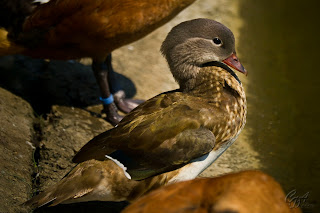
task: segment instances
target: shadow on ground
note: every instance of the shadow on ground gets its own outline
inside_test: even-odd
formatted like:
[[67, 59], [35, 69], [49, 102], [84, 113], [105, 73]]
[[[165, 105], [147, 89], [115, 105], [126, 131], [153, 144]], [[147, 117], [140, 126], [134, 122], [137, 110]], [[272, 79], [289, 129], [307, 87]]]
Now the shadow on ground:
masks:
[[[56, 105], [80, 107], [83, 108], [92, 105], [100, 104], [98, 98], [100, 94], [99, 89], [90, 66], [82, 64], [76, 61], [52, 61], [48, 62], [41, 59], [35, 59], [23, 56], [8, 56], [0, 58], [0, 86], [21, 97], [30, 103], [32, 107], [38, 115], [49, 113], [52, 105]], [[126, 91], [127, 97], [133, 97], [136, 93], [136, 88], [132, 81], [123, 75], [115, 73], [114, 77], [119, 86]]]
[[86, 212], [94, 213], [98, 212], [111, 213], [117, 213], [119, 212], [126, 207], [129, 203], [127, 202], [86, 202], [88, 203], [68, 204], [60, 205], [52, 207], [45, 207], [35, 210], [34, 213], [57, 213], [55, 212], [64, 213], [74, 212], [81, 213], [88, 213]]

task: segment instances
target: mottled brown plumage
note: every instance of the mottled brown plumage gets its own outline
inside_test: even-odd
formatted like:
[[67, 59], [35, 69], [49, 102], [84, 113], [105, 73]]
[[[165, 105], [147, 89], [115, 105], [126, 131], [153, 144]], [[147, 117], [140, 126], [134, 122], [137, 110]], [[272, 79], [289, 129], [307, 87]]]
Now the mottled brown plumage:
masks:
[[[115, 100], [118, 107], [126, 113], [136, 106], [136, 103], [129, 100], [125, 101], [123, 95], [114, 84], [109, 87], [108, 76], [113, 73], [111, 62], [111, 52], [120, 47], [135, 41], [145, 36], [171, 19], [184, 9], [196, 0], [88, 0], [50, 0], [49, 2], [36, 7], [30, 6], [26, 12], [27, 19], [21, 21], [21, 17], [16, 17], [23, 26], [15, 26], [13, 31], [8, 25], [9, 35], [2, 31], [0, 34], [0, 55], [15, 54], [23, 54], [37, 58], [60, 59], [64, 60], [91, 57], [93, 60], [93, 70], [97, 79], [103, 99], [109, 97], [111, 93], [116, 93]], [[107, 119], [114, 125], [118, 123], [122, 117], [118, 115], [115, 105], [113, 103], [103, 105], [107, 115]], [[32, 4], [32, 0], [25, 0], [25, 4]], [[11, 10], [17, 10], [17, 7]]]
[[[196, 83], [193, 89], [187, 92], [175, 91], [166, 93], [153, 98], [142, 104], [135, 110], [129, 114], [121, 121], [117, 127], [102, 134], [93, 139], [83, 147], [75, 157], [74, 161], [78, 163], [87, 160], [92, 159], [105, 160], [105, 155], [109, 155], [116, 150], [121, 150], [127, 154], [140, 165], [148, 169], [144, 172], [150, 173], [149, 169], [154, 169], [153, 175], [163, 171], [164, 167], [170, 170], [189, 162], [190, 160], [201, 156], [208, 153], [212, 148], [219, 149], [223, 143], [227, 143], [236, 136], [245, 123], [246, 103], [244, 92], [242, 87], [232, 75], [219, 67], [205, 67], [200, 69], [196, 79]], [[141, 179], [146, 178], [141, 173], [142, 177], [135, 177], [135, 171], [131, 171], [134, 179]], [[189, 134], [193, 130], [194, 138]], [[139, 172], [142, 172], [139, 165]], [[199, 131], [199, 136], [195, 134]]]
[[[183, 24], [173, 29], [169, 34], [162, 46], [162, 50], [167, 59], [173, 75], [179, 83], [181, 89], [163, 94], [157, 96], [140, 105], [137, 109], [130, 113], [121, 121], [117, 127], [94, 138], [81, 149], [74, 158], [74, 162], [80, 162], [91, 159], [105, 160], [105, 155], [109, 155], [118, 150], [122, 150], [121, 154], [129, 155], [131, 167], [125, 164], [134, 179], [142, 179], [152, 175], [179, 167], [194, 159], [210, 152], [214, 146], [215, 151], [223, 145], [227, 144], [235, 138], [244, 125], [246, 116], [246, 100], [242, 85], [238, 79], [233, 76], [234, 72], [225, 65], [209, 62], [214, 60], [221, 61], [234, 53], [234, 39], [231, 31], [219, 23], [209, 23], [200, 18]], [[213, 39], [208, 40], [204, 39], [211, 36], [211, 38], [220, 37], [225, 43], [223, 47], [211, 45]], [[184, 136], [189, 135], [191, 130], [194, 135], [206, 135], [201, 142], [195, 143], [193, 137]], [[184, 146], [181, 152], [177, 151], [181, 149], [180, 142]], [[196, 24], [199, 31], [193, 31]], [[199, 33], [202, 37], [194, 39]], [[126, 160], [117, 155], [117, 159]], [[196, 61], [199, 65], [193, 65]]]
[[[73, 171], [54, 187], [28, 201], [29, 205], [38, 206], [55, 199], [54, 204], [62, 202], [77, 202], [93, 200], [107, 200], [111, 201], [132, 200], [150, 190], [171, 182], [193, 179], [206, 168], [226, 150], [235, 140], [244, 126], [246, 117], [246, 100], [242, 85], [236, 75], [224, 62], [228, 60], [232, 66], [241, 72], [247, 73], [238, 60], [234, 60], [235, 56], [234, 38], [232, 32], [220, 23], [206, 19], [197, 19], [184, 22], [172, 29], [162, 45], [162, 51], [168, 62], [172, 73], [180, 85], [180, 89], [161, 94], [140, 105], [125, 117], [116, 127], [101, 134], [94, 138], [81, 149], [74, 158], [74, 162], [80, 163]], [[127, 171], [122, 171], [115, 163], [124, 165]], [[216, 44], [213, 39], [221, 38], [221, 43]], [[97, 179], [98, 172], [107, 174]], [[194, 26], [198, 26], [197, 31], [192, 30]], [[97, 166], [104, 168], [91, 170]], [[74, 189], [78, 184], [80, 189]]]
[[232, 174], [229, 174], [214, 178], [204, 178], [176, 183], [159, 189], [139, 199], [125, 209], [122, 213], [176, 213], [180, 212], [189, 213], [270, 213], [298, 213], [302, 211], [298, 208], [290, 208], [288, 203], [286, 203], [286, 196], [281, 187], [273, 178], [263, 172], [255, 171], [245, 171]]

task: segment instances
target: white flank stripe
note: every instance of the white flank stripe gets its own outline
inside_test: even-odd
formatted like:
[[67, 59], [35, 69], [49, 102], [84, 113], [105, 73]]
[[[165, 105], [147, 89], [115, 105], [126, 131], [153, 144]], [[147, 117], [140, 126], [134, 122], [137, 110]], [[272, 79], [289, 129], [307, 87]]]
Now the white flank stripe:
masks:
[[39, 2], [41, 4], [47, 3], [51, 0], [34, 0], [33, 3], [35, 3]]
[[190, 180], [195, 178], [203, 171], [213, 163], [227, 148], [231, 146], [236, 139], [239, 134], [238, 132], [237, 136], [232, 139], [221, 146], [220, 148], [205, 155], [200, 157], [193, 160], [187, 165], [180, 170], [179, 174], [170, 180], [169, 183]]
[[119, 161], [107, 155], [105, 155], [105, 157], [111, 160], [119, 166], [124, 172], [125, 176], [129, 179], [131, 179], [131, 178], [130, 174], [126, 172], [127, 168]]

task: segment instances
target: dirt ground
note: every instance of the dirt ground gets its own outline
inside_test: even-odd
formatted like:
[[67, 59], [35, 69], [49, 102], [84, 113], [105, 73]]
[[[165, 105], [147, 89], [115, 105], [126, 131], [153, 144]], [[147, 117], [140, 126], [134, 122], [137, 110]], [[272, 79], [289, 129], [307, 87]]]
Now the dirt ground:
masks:
[[[102, 107], [98, 101], [99, 91], [90, 67], [90, 60], [86, 59], [79, 62], [71, 61], [47, 61], [20, 56], [7, 56], [0, 58], [0, 128], [0, 167], [1, 171], [0, 184], [0, 212], [20, 212], [27, 211], [18, 206], [29, 198], [36, 192], [41, 191], [60, 180], [74, 165], [71, 160], [75, 153], [94, 136], [112, 127], [100, 114]], [[185, 20], [201, 17], [213, 18], [224, 23], [232, 29], [236, 36], [241, 23], [237, 18], [237, 3], [228, 0], [224, 1], [199, 0], [174, 19], [145, 38], [133, 44], [121, 48], [113, 53], [113, 65], [118, 74], [116, 77], [126, 91], [127, 96], [142, 99], [148, 99], [159, 93], [177, 88], [165, 61], [159, 51], [161, 43], [170, 29], [177, 24]], [[236, 143], [210, 167], [200, 176], [215, 176], [223, 173], [247, 169], [259, 168], [259, 162], [256, 154], [245, 141], [247, 134], [245, 130]], [[119, 212], [127, 203], [92, 202], [82, 204], [62, 205], [50, 208], [42, 208], [34, 212], [68, 212], [72, 211], [83, 212]]]

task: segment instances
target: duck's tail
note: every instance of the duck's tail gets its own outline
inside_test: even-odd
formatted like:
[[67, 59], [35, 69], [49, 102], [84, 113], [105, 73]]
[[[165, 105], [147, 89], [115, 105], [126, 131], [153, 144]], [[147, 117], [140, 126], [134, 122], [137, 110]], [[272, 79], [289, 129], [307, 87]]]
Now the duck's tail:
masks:
[[[19, 38], [26, 18], [30, 15], [39, 4], [48, 2], [44, 0], [1, 0], [0, 3], [0, 56], [7, 55], [15, 54], [19, 54], [23, 52], [25, 48], [21, 44], [23, 43], [17, 42], [19, 43], [13, 42]], [[10, 36], [7, 35], [10, 34]]]
[[22, 206], [24, 206], [29, 207], [33, 209], [38, 208], [50, 203], [50, 206], [53, 206], [58, 204], [60, 204], [55, 202], [56, 198], [57, 200], [57, 196], [55, 196], [55, 191], [57, 190], [57, 186], [53, 186], [45, 191], [33, 197], [29, 200], [22, 204]]
[[8, 31], [3, 28], [1, 28], [0, 31], [0, 56], [8, 55], [19, 54], [21, 53], [26, 49], [22, 46], [18, 45], [11, 41], [10, 40], [7, 35], [8, 35]]
[[[54, 206], [62, 203], [66, 204], [69, 203], [84, 202], [97, 200], [112, 201], [119, 201], [119, 196], [115, 198], [112, 193], [113, 179], [116, 178], [117, 180], [122, 179], [126, 181], [129, 181], [123, 173], [122, 169], [110, 160], [101, 161], [93, 160], [89, 160], [77, 165], [74, 169], [55, 185], [51, 187], [22, 204], [24, 206], [33, 208], [38, 208], [45, 205]], [[126, 198], [121, 198], [120, 200], [124, 200]]]

